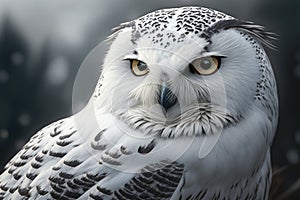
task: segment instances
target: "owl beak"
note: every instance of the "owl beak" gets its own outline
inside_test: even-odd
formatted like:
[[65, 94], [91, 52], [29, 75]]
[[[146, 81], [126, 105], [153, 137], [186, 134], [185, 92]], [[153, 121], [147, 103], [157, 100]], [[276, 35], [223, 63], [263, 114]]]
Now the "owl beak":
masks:
[[172, 91], [168, 88], [166, 83], [162, 83], [159, 96], [159, 102], [160, 104], [165, 110], [166, 111], [174, 105], [176, 104], [177, 100], [177, 98]]

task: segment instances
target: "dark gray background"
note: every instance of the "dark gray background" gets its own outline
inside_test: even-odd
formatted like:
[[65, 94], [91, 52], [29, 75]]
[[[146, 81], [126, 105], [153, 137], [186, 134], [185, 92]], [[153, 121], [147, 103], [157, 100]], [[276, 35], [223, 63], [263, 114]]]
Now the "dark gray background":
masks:
[[[284, 189], [289, 188], [292, 183], [299, 178], [300, 144], [300, 96], [299, 92], [300, 74], [300, 22], [300, 0], [254, 0], [250, 1], [230, 0], [184, 0], [180, 1], [172, 0], [154, 0], [150, 1], [132, 0], [89, 0], [83, 1], [77, 0], [51, 1], [25, 0], [21, 1], [13, 0], [1, 1], [0, 3], [0, 154], [1, 158], [0, 165], [1, 169], [34, 133], [44, 126], [58, 119], [72, 114], [72, 91], [76, 74], [83, 60], [95, 46], [111, 33], [110, 29], [121, 23], [132, 19], [159, 8], [193, 5], [204, 6], [214, 8], [244, 20], [250, 20], [267, 27], [267, 29], [280, 35], [280, 39], [278, 43], [278, 52], [268, 50], [277, 77], [280, 101], [280, 117], [278, 130], [272, 150], [273, 168], [284, 168], [287, 175], [283, 175]], [[81, 108], [91, 91], [83, 91], [80, 107]], [[94, 74], [93, 79], [98, 75]]]

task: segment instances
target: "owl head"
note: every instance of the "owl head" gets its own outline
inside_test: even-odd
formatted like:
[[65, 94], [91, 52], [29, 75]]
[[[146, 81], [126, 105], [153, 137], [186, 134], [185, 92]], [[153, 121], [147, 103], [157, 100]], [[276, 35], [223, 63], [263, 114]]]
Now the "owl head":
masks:
[[233, 125], [244, 118], [251, 109], [260, 109], [272, 118], [276, 113], [268, 113], [277, 103], [275, 80], [270, 63], [262, 45], [272, 46], [273, 34], [264, 31], [262, 27], [249, 22], [242, 21], [220, 12], [211, 9], [200, 7], [181, 7], [183, 8], [166, 9], [155, 11], [130, 22], [122, 23], [108, 39], [111, 44], [105, 59], [101, 76], [94, 97], [97, 111], [113, 113], [116, 118], [124, 122], [133, 128], [145, 133], [157, 133], [164, 137], [176, 137], [184, 135], [213, 134], [214, 130]]

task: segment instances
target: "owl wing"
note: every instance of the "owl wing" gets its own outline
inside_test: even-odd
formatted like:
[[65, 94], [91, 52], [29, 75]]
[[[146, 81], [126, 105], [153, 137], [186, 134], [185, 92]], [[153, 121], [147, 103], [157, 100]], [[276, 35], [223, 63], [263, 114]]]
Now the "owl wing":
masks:
[[[60, 120], [47, 126], [34, 135], [29, 141], [9, 162], [5, 167], [5, 171], [0, 175], [0, 197], [5, 198], [20, 199], [25, 197], [29, 198], [30, 197], [36, 196], [35, 193], [45, 195], [49, 193], [50, 191], [49, 183], [51, 182], [50, 177], [51, 171], [55, 171], [55, 165], [63, 160], [66, 155], [77, 146], [80, 146], [81, 142], [75, 140], [77, 130], [72, 122], [73, 118], [65, 118], [67, 119]], [[75, 163], [69, 162], [66, 159], [65, 163], [70, 165]]]
[[99, 199], [104, 198], [104, 195], [112, 195], [109, 197], [113, 197], [113, 199], [124, 200], [155, 199], [162, 200], [166, 200], [171, 198], [176, 190], [179, 184], [183, 174], [184, 165], [176, 162], [162, 161], [157, 163], [151, 164], [142, 169], [141, 173], [137, 174], [131, 179], [124, 184], [120, 189], [113, 191], [101, 187], [101, 185], [96, 187], [95, 193], [90, 193], [89, 196], [95, 199]]
[[74, 116], [56, 122], [44, 128], [31, 138], [30, 140], [16, 156], [6, 165], [5, 170], [0, 177], [0, 197], [16, 199], [26, 198], [33, 199], [85, 199], [89, 198], [96, 199], [170, 199], [182, 179], [184, 166], [183, 164], [169, 160], [168, 157], [162, 154], [158, 156], [151, 153], [159, 146], [153, 137], [145, 138], [135, 138], [127, 135], [122, 132], [112, 123], [113, 119], [107, 119], [106, 126], [100, 128], [90, 127], [91, 123], [86, 123], [84, 127], [77, 129]]

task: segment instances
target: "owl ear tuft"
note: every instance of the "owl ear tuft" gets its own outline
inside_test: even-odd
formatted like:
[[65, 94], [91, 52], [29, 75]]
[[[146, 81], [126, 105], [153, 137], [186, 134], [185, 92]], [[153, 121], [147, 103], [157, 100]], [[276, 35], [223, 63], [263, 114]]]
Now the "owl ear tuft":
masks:
[[235, 28], [244, 31], [258, 39], [263, 44], [270, 48], [274, 50], [277, 50], [277, 45], [276, 45], [279, 36], [276, 34], [271, 32], [265, 31], [265, 27], [255, 24], [252, 22], [248, 21], [244, 21], [236, 19], [231, 19], [229, 20], [223, 20], [218, 22], [212, 26], [207, 29], [202, 35], [202, 37], [209, 39], [210, 39], [212, 35], [221, 31], [222, 30], [227, 30], [233, 28]]
[[135, 27], [135, 22], [133, 21], [129, 21], [131, 22], [127, 22], [123, 23], [116, 27], [112, 29], [112, 33], [111, 35], [107, 37], [106, 42], [111, 43], [112, 43], [120, 32], [125, 28]]

